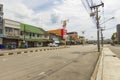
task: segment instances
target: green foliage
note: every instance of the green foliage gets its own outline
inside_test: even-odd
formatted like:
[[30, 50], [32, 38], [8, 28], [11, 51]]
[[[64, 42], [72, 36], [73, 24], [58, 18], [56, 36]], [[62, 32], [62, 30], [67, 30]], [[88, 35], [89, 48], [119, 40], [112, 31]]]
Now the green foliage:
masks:
[[111, 38], [111, 40], [115, 41], [114, 40], [116, 39], [115, 35], [117, 34], [115, 33], [114, 32]]

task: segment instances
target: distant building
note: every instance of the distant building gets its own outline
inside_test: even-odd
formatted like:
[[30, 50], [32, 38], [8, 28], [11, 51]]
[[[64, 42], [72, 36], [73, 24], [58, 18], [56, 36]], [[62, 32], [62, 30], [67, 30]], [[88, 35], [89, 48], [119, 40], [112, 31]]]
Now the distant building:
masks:
[[68, 33], [67, 34], [69, 39], [69, 43], [72, 44], [77, 44], [79, 42], [78, 33], [76, 32], [70, 32]]
[[65, 38], [66, 33], [67, 35], [67, 30], [63, 29], [57, 29], [53, 30], [49, 30], [48, 32], [51, 33], [53, 33], [57, 35], [61, 36], [61, 40], [64, 40]]
[[117, 27], [117, 41], [120, 42], [120, 24], [118, 24]]

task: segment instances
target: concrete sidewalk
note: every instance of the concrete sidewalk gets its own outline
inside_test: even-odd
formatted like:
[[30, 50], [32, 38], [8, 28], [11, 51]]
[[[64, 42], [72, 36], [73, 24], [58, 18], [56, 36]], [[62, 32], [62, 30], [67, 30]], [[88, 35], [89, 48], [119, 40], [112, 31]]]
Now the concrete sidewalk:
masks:
[[92, 77], [91, 75], [91, 80], [120, 80], [120, 59], [115, 56], [117, 55], [113, 53], [109, 48], [105, 47], [104, 47], [100, 55], [97, 63], [94, 71]]
[[109, 48], [104, 48], [103, 51], [103, 80], [120, 80], [120, 59], [116, 57], [116, 53], [115, 55]]

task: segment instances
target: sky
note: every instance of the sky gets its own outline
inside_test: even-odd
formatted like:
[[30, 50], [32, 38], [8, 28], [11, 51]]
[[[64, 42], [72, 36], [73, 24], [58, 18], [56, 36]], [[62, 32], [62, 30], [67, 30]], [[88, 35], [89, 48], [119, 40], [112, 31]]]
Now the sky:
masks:
[[[89, 13], [83, 5], [81, 1], [82, 0], [0, 0], [0, 3], [4, 5], [4, 18], [10, 19], [24, 23], [34, 25], [38, 27], [40, 27], [44, 29], [45, 30], [59, 29], [62, 28], [62, 20], [70, 19], [69, 20], [69, 22], [67, 24], [67, 28], [66, 28], [68, 32], [72, 32], [73, 31], [78, 32], [78, 33], [80, 36], [84, 36], [88, 39], [92, 40], [95, 39], [96, 41], [97, 36], [96, 31], [97, 31], [95, 23], [92, 20], [89, 15]], [[119, 0], [101, 0], [103, 1], [105, 6], [104, 7], [104, 19], [103, 16], [103, 8], [100, 8], [100, 12], [101, 18], [100, 23], [104, 22], [105, 21], [112, 17], [115, 17], [115, 19], [109, 21], [102, 25], [100, 26], [105, 27], [106, 27], [106, 30], [103, 32], [104, 34], [105, 39], [109, 39], [114, 32], [116, 32], [116, 25], [119, 24], [120, 24], [120, 6]], [[82, 32], [83, 31], [85, 31], [85, 34], [83, 35]], [[95, 2], [100, 0], [92, 0], [95, 1]]]

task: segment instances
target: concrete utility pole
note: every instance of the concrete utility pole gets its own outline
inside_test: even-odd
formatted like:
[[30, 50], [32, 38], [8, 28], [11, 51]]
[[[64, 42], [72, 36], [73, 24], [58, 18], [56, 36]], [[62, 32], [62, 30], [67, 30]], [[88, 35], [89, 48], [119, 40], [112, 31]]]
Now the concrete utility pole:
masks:
[[97, 40], [98, 52], [100, 52], [100, 36], [99, 38], [100, 34], [100, 28], [99, 24], [100, 26], [99, 22], [100, 18], [98, 13], [98, 9], [101, 5], [102, 6], [104, 7], [104, 3], [100, 3], [102, 4], [92, 6], [89, 8], [94, 9], [95, 9], [96, 13], [96, 20], [97, 32]]

